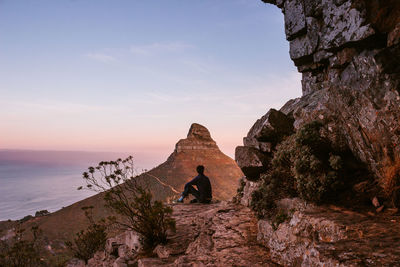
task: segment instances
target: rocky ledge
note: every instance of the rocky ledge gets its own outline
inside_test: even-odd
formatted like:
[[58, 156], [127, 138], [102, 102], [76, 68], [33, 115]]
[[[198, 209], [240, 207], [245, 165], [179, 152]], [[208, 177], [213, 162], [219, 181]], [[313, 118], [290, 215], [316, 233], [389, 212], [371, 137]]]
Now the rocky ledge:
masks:
[[169, 241], [166, 245], [156, 247], [152, 257], [137, 256], [138, 240], [133, 233], [127, 232], [115, 238], [109, 239], [105, 251], [99, 252], [85, 265], [82, 261], [74, 260], [70, 262], [69, 267], [98, 266], [107, 266], [124, 267], [137, 265], [141, 267], [154, 266], [277, 266], [271, 260], [267, 249], [257, 243], [257, 221], [252, 212], [244, 206], [231, 203], [221, 202], [208, 205], [200, 204], [179, 204], [173, 206], [173, 216], [176, 220], [178, 230], [170, 236]]
[[400, 217], [387, 214], [383, 217], [368, 213], [356, 212], [333, 206], [316, 206], [307, 204], [299, 199], [282, 199], [278, 205], [282, 212], [287, 216], [285, 221], [276, 227], [271, 221], [261, 219], [258, 223], [258, 240], [269, 249], [273, 260], [286, 266], [397, 266], [400, 261]]

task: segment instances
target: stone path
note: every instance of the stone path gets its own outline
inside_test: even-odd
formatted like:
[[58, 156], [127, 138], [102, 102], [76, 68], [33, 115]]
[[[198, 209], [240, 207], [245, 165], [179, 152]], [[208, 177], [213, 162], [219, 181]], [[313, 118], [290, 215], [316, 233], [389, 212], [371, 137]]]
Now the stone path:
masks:
[[247, 208], [242, 206], [224, 202], [208, 205], [198, 204], [186, 204], [174, 205], [174, 216], [177, 221], [177, 232], [171, 236], [170, 241], [165, 247], [160, 248], [159, 258], [147, 258], [139, 260], [139, 266], [145, 267], [150, 266], [278, 266], [272, 263], [267, 249], [257, 244], [256, 240], [257, 236], [257, 221], [252, 212]]

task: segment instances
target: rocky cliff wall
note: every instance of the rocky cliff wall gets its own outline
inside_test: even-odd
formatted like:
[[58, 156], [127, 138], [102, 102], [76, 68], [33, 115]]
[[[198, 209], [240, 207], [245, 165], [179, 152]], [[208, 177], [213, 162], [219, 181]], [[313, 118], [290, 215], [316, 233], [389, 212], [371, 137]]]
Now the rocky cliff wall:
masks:
[[[302, 97], [288, 102], [281, 110], [292, 121], [295, 129], [308, 122], [315, 120], [322, 122], [328, 130], [326, 134], [336, 146], [350, 149], [357, 158], [364, 162], [376, 178], [381, 178], [383, 169], [391, 165], [400, 158], [400, 95], [400, 1], [394, 0], [262, 0], [280, 7], [284, 15], [286, 37], [290, 44], [290, 56], [294, 63], [302, 74]], [[238, 149], [236, 156], [242, 168], [252, 171], [251, 176], [256, 176], [268, 167], [268, 154], [271, 146], [276, 140], [268, 136], [268, 129], [275, 128], [273, 120], [276, 112], [270, 112], [255, 124], [244, 141], [244, 147]], [[241, 158], [251, 158], [252, 162], [241, 160]]]
[[[364, 165], [370, 173], [362, 173], [361, 178], [354, 174], [346, 177], [354, 183], [358, 179], [368, 180], [359, 184], [369, 188], [364, 190], [390, 198], [399, 205], [399, 189], [394, 190], [400, 181], [400, 111], [400, 1], [396, 0], [262, 0], [280, 8], [284, 15], [286, 37], [290, 44], [290, 56], [302, 76], [302, 97], [289, 101], [279, 110], [271, 109], [254, 124], [243, 141], [244, 145], [236, 148], [235, 158], [247, 178], [242, 183], [240, 203], [247, 206], [251, 205], [253, 192], [268, 189], [262, 186], [268, 176], [262, 175], [273, 169], [273, 158], [277, 147], [284, 139], [312, 121], [317, 121], [323, 125], [320, 134], [330, 140], [333, 151], [348, 151]], [[258, 229], [258, 240], [269, 249], [273, 260], [286, 266], [381, 266], [393, 264], [399, 260], [399, 251], [391, 249], [398, 246], [398, 218], [383, 217], [374, 219], [376, 212], [356, 213], [338, 208], [310, 205], [300, 200], [307, 209], [297, 207], [285, 208], [276, 201], [277, 209], [290, 216], [277, 227], [273, 217], [259, 220]], [[347, 190], [352, 198], [346, 205], [351, 206], [361, 198], [357, 193], [357, 187], [350, 184]], [[384, 190], [398, 193], [395, 198]], [[384, 232], [395, 228], [396, 233]], [[381, 212], [383, 206], [375, 211]], [[269, 198], [262, 201], [274, 201]]]

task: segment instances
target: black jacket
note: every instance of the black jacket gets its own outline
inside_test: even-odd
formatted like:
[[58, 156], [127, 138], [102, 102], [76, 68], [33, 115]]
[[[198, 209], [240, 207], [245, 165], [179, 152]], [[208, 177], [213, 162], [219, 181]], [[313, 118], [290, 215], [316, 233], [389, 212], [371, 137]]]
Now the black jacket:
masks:
[[196, 185], [198, 190], [200, 194], [200, 202], [209, 201], [211, 201], [212, 197], [212, 190], [210, 181], [208, 177], [203, 174], [199, 174], [199, 175], [194, 178], [194, 179], [187, 183], [189, 185]]

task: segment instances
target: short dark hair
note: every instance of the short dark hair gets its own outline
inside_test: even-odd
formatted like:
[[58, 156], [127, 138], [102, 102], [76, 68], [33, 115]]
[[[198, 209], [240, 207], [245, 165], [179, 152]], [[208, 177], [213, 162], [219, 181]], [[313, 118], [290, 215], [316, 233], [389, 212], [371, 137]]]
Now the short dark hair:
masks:
[[203, 165], [199, 165], [199, 167], [198, 165], [196, 169], [199, 174], [203, 174], [204, 172], [204, 166]]

